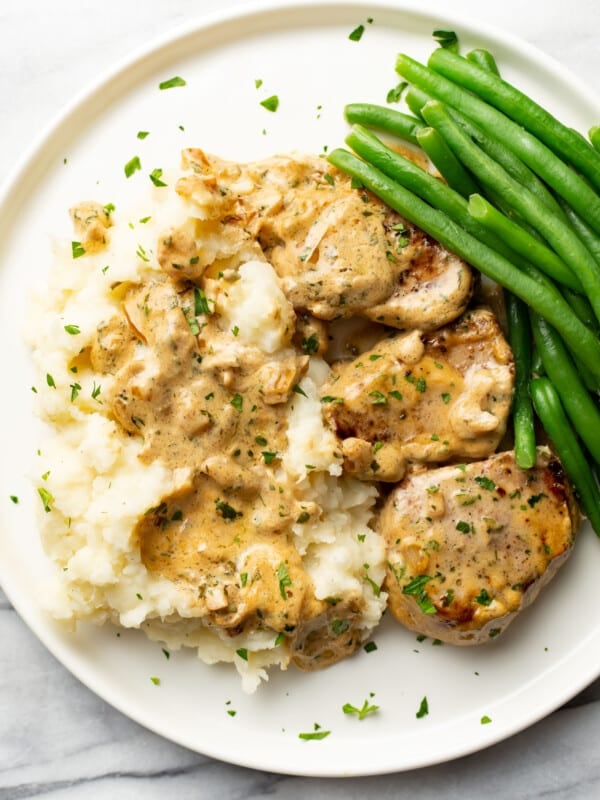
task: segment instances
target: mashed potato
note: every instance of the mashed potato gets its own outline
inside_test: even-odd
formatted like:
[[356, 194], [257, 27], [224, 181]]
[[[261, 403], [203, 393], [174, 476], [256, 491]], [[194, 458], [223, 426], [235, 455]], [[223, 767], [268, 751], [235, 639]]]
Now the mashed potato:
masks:
[[[320, 387], [331, 378], [328, 364], [314, 351], [307, 356], [293, 341], [297, 317], [271, 264], [254, 242], [233, 240], [195, 203], [172, 194], [153, 208], [151, 221], [131, 227], [128, 214], [104, 209], [93, 203], [80, 204], [74, 215], [80, 250], [60, 246], [47, 289], [38, 297], [28, 332], [38, 373], [37, 412], [48, 424], [48, 437], [42, 446], [47, 472], [39, 483], [41, 532], [45, 551], [56, 565], [56, 581], [48, 595], [51, 614], [68, 624], [86, 621], [143, 629], [149, 637], [173, 647], [193, 647], [204, 662], [232, 661], [251, 692], [273, 665], [317, 669], [353, 652], [378, 623], [386, 602], [380, 587], [386, 570], [383, 540], [369, 527], [378, 490], [371, 484], [343, 476], [338, 440], [322, 421]], [[167, 344], [192, 355], [188, 372], [165, 372]], [[177, 457], [164, 445], [165, 433], [181, 439]], [[176, 260], [185, 250], [185, 264], [179, 275]], [[169, 400], [161, 405], [156, 398], [169, 391]], [[154, 401], [152, 425], [145, 413]]]

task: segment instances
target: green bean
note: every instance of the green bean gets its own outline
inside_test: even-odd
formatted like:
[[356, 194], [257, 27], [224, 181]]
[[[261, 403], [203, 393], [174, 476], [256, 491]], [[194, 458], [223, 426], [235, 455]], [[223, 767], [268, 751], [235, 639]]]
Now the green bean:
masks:
[[454, 222], [481, 242], [499, 253], [534, 280], [543, 284], [548, 292], [552, 293], [562, 301], [561, 293], [547, 277], [519, 255], [505, 242], [471, 216], [468, 211], [468, 203], [461, 195], [402, 155], [390, 149], [372, 133], [355, 124], [345, 141], [363, 158], [389, 177], [402, 185], [448, 216]]
[[406, 104], [415, 117], [422, 119], [421, 112], [422, 108], [431, 98], [423, 92], [411, 85], [406, 92], [404, 97]]
[[584, 385], [560, 337], [554, 328], [539, 314], [532, 312], [530, 316], [536, 346], [540, 353], [545, 372], [552, 382], [561, 400], [563, 406], [574, 427], [597, 463], [600, 464], [600, 411]]
[[589, 138], [591, 143], [595, 150], [600, 152], [600, 125], [596, 125], [591, 127], [588, 133]]
[[404, 54], [400, 54], [397, 59], [396, 68], [397, 72], [420, 89], [458, 110], [515, 153], [575, 209], [596, 231], [600, 233], [600, 199], [590, 186], [568, 166], [552, 153], [548, 147], [500, 112], [465, 90]]
[[456, 54], [440, 48], [433, 51], [429, 59], [428, 66], [451, 81], [471, 91], [531, 133], [543, 142], [566, 162], [572, 164], [593, 183], [596, 189], [600, 189], [600, 155], [580, 135], [576, 134], [528, 96], [512, 85], [501, 78]]
[[459, 161], [436, 130], [430, 127], [422, 127], [417, 133], [417, 141], [449, 186], [460, 194], [466, 197], [473, 193], [478, 191], [478, 187]]
[[582, 322], [593, 331], [596, 335], [600, 335], [600, 326], [595, 316], [592, 308], [588, 300], [582, 295], [565, 287], [563, 294], [567, 302]]
[[512, 409], [514, 432], [514, 443], [515, 459], [518, 466], [524, 469], [532, 468], [536, 461], [536, 444], [533, 409], [528, 387], [531, 375], [531, 333], [527, 308], [523, 302], [509, 291], [504, 292], [507, 317], [509, 339], [514, 356], [515, 366], [515, 384]]
[[425, 119], [442, 134], [457, 156], [481, 182], [497, 191], [527, 222], [535, 227], [551, 245], [567, 266], [578, 276], [598, 319], [600, 319], [600, 270], [593, 257], [569, 226], [539, 203], [527, 189], [508, 175], [504, 169], [480, 150], [452, 119], [443, 104], [437, 101], [432, 101], [423, 108]]
[[565, 265], [563, 261], [551, 250], [544, 244], [532, 236], [528, 231], [499, 211], [478, 194], [473, 194], [469, 200], [469, 213], [476, 219], [510, 244], [513, 249], [552, 278], [577, 292], [583, 291], [580, 281], [575, 273]]
[[580, 496], [583, 508], [596, 534], [600, 537], [600, 493], [594, 476], [585, 458], [584, 454], [563, 410], [558, 394], [548, 378], [538, 378], [531, 382], [530, 389], [535, 409], [547, 433], [553, 442], [565, 470]]
[[541, 377], [545, 375], [543, 365], [539, 351], [535, 346], [532, 353], [531, 372], [531, 377]]
[[445, 214], [429, 205], [378, 170], [347, 151], [336, 149], [327, 157], [330, 162], [344, 172], [355, 178], [392, 208], [437, 240], [445, 247], [473, 265], [493, 280], [511, 291], [543, 315], [555, 326], [569, 346], [577, 348], [582, 360], [594, 374], [600, 376], [600, 343], [593, 333], [582, 324], [561, 296], [537, 270], [530, 268], [539, 278], [523, 273], [507, 259], [479, 241], [456, 224]]
[[364, 103], [353, 103], [345, 106], [344, 112], [348, 123], [357, 123], [380, 130], [383, 130], [408, 141], [414, 144], [418, 144], [416, 134], [423, 125], [420, 119], [380, 105]]
[[475, 49], [467, 53], [467, 59], [481, 68], [486, 70], [500, 77], [500, 73], [493, 55], [488, 50], [478, 48], [480, 49]]
[[559, 201], [567, 219], [579, 237], [600, 265], [600, 238], [581, 218], [577, 213], [564, 202]]
[[488, 156], [499, 163], [509, 175], [522, 184], [552, 211], [566, 220], [566, 216], [554, 195], [530, 168], [516, 155], [493, 136], [487, 133], [461, 113], [449, 107], [450, 115], [460, 126], [479, 146]]

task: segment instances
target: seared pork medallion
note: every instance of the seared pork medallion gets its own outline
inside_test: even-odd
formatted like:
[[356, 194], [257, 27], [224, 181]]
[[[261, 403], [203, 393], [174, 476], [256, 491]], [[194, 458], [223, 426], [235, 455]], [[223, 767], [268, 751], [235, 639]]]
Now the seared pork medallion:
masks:
[[194, 236], [201, 237], [217, 229], [222, 237], [224, 231], [235, 248], [240, 241], [257, 242], [281, 279], [283, 289], [294, 306], [324, 320], [361, 315], [399, 329], [431, 330], [452, 320], [465, 310], [473, 290], [473, 273], [468, 266], [364, 189], [354, 188], [350, 179], [320, 158], [301, 154], [275, 157], [246, 164], [230, 163], [197, 149], [184, 151], [184, 165], [190, 172], [178, 182], [177, 191], [196, 205], [201, 219], [194, 232], [188, 227], [171, 233], [180, 238], [188, 258], [194, 249]]
[[425, 334], [416, 331], [386, 338], [351, 362], [334, 363], [332, 379], [323, 387], [322, 400], [326, 417], [342, 441], [345, 470], [363, 479], [394, 482], [402, 478], [409, 462], [446, 462], [460, 458], [482, 458], [494, 452], [505, 432], [512, 397], [514, 365], [511, 351], [494, 316], [488, 310], [479, 309], [469, 312], [447, 327]]
[[389, 495], [379, 519], [378, 528], [386, 540], [388, 562], [386, 582], [390, 608], [396, 619], [409, 628], [449, 643], [467, 645], [483, 643], [498, 636], [522, 609], [532, 602], [570, 554], [579, 520], [570, 487], [559, 461], [546, 449], [538, 449], [537, 463], [532, 470], [522, 470], [515, 464], [513, 452], [498, 453], [485, 461], [443, 467], [411, 475]]

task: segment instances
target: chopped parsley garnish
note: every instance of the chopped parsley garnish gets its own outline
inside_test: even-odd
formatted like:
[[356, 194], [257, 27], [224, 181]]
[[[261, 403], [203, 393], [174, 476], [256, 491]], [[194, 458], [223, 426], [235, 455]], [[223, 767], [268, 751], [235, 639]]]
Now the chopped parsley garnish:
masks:
[[173, 514], [171, 518], [171, 521], [181, 521], [183, 518], [183, 513], [181, 509], [177, 509]]
[[301, 395], [305, 397], [309, 397], [308, 396], [305, 392], [300, 386], [299, 384], [295, 384], [293, 387], [293, 392], [294, 392]]
[[68, 334], [73, 335], [77, 335], [80, 333], [80, 329], [78, 325], [66, 325], [65, 324], [64, 329]]
[[48, 386], [52, 388], [56, 388], [56, 385], [53, 377], [50, 373], [46, 373], [46, 381]]
[[274, 642], [274, 646], [276, 647], [280, 645], [285, 639], [285, 634], [281, 631], [277, 636]]
[[298, 736], [301, 739], [306, 741], [317, 740], [322, 740], [330, 735], [331, 731], [327, 730], [321, 730], [319, 725], [315, 723], [313, 732], [305, 733], [299, 733]]
[[389, 395], [393, 398], [399, 401], [401, 401], [403, 398], [402, 394], [397, 390], [393, 390], [389, 392]]
[[151, 216], [147, 216], [139, 219], [140, 224], [145, 224], [151, 220]]
[[240, 579], [241, 587], [244, 588], [247, 584], [248, 577], [248, 573], [244, 572], [245, 573], [240, 573]]
[[444, 403], [445, 404], [449, 404], [451, 397], [452, 396], [448, 393], [442, 393], [442, 395], [441, 396]]
[[489, 606], [492, 602], [493, 598], [489, 594], [485, 588], [481, 588], [479, 595], [475, 598], [475, 602], [481, 605], [485, 606]]
[[454, 31], [450, 31], [437, 29], [433, 31], [432, 35], [440, 47], [451, 50], [458, 53], [459, 43], [457, 35]]
[[53, 495], [46, 489], [42, 487], [38, 487], [38, 493], [41, 499], [45, 512], [49, 512], [52, 510], [51, 505], [54, 501]]
[[390, 104], [399, 102], [404, 91], [407, 86], [408, 85], [406, 81], [402, 81], [394, 87], [388, 91], [386, 98], [386, 103]]
[[323, 175], [325, 181], [331, 185], [333, 188], [335, 185], [335, 181], [334, 176], [327, 172]]
[[308, 522], [310, 518], [310, 514], [305, 511], [300, 514], [296, 520], [296, 523], [301, 524]]
[[381, 587], [368, 575], [369, 564], [364, 564], [365, 572], [365, 579], [370, 585], [375, 596], [378, 597], [381, 595]]
[[178, 87], [182, 87], [187, 85], [185, 80], [179, 76], [175, 76], [175, 77], [159, 83], [159, 89], [164, 90], [173, 88]]
[[147, 253], [142, 245], [140, 244], [136, 250], [136, 254], [140, 260], [144, 261], [145, 263], [149, 263], [150, 259]]
[[428, 715], [429, 711], [428, 705], [428, 701], [425, 695], [421, 701], [421, 702], [418, 710], [415, 715], [418, 720]]
[[376, 643], [373, 641], [371, 641], [366, 643], [363, 647], [363, 648], [366, 653], [370, 653], [375, 651], [378, 649]]
[[319, 344], [317, 334], [313, 333], [307, 338], [303, 338], [302, 343], [302, 349], [306, 354], [311, 355], [317, 353], [319, 348]]
[[92, 399], [96, 400], [99, 402], [98, 398], [101, 392], [101, 385], [96, 385], [95, 381], [94, 380], [93, 387], [91, 394]]
[[236, 650], [236, 654], [242, 659], [246, 661], [248, 661], [248, 652], [247, 648], [240, 648]]
[[208, 301], [205, 292], [201, 289], [194, 287], [194, 314], [197, 316], [202, 314], [209, 315], [211, 312]]
[[471, 526], [468, 522], [461, 520], [459, 520], [456, 524], [455, 529], [463, 533], [468, 534], [471, 532]]
[[166, 659], [169, 660], [171, 655], [169, 651], [167, 649], [163, 648], [162, 647], [162, 652]]
[[184, 314], [192, 335], [197, 336], [200, 332], [200, 328], [197, 321], [195, 317], [188, 315], [184, 310]]
[[124, 171], [126, 178], [130, 178], [135, 172], [142, 169], [140, 158], [136, 155], [131, 159], [124, 165]]
[[163, 181], [161, 180], [163, 172], [163, 170], [159, 168], [155, 168], [149, 175], [149, 177], [153, 184], [157, 187], [165, 187], [168, 185]]
[[482, 488], [489, 491], [492, 491], [497, 487], [494, 481], [490, 479], [485, 476], [476, 476], [474, 479], [477, 484]]
[[432, 580], [432, 577], [427, 575], [413, 577], [402, 589], [402, 593], [406, 595], [413, 596], [419, 607], [425, 614], [436, 614], [436, 609], [434, 605], [431, 601], [425, 589], [425, 584]]
[[150, 680], [155, 686], [159, 686], [161, 682], [159, 677], [153, 676], [151, 678], [150, 676]]
[[270, 466], [277, 456], [277, 452], [262, 451], [262, 454], [265, 464]]
[[379, 391], [375, 390], [370, 392], [369, 391], [369, 396], [373, 398], [372, 403], [373, 405], [382, 404], [387, 404], [387, 399], [383, 393]]
[[350, 625], [347, 619], [334, 619], [331, 624], [331, 628], [335, 636], [337, 636], [342, 634], [349, 630]]
[[379, 705], [370, 704], [368, 700], [365, 700], [361, 708], [356, 707], [349, 703], [344, 704], [342, 708], [344, 714], [356, 714], [359, 720], [363, 720], [368, 714], [375, 713], [379, 709]]
[[415, 382], [415, 387], [418, 392], [423, 393], [426, 391], [426, 383], [425, 379], [421, 378], [420, 378]]
[[70, 384], [71, 392], [71, 393], [70, 399], [72, 403], [76, 399], [80, 392], [82, 387], [79, 383], [72, 383], [74, 384]]
[[491, 723], [492, 721], [490, 717], [486, 715], [483, 715], [481, 718], [480, 722], [482, 725]]
[[373, 448], [373, 454], [375, 454], [383, 447], [383, 443], [382, 441], [378, 441], [374, 443]]
[[267, 445], [267, 439], [262, 436], [256, 436], [255, 439], [255, 443], [259, 444], [259, 445], [263, 446]]
[[72, 253], [72, 258], [75, 259], [80, 257], [84, 255], [86, 251], [80, 242], [76, 241], [71, 241]]
[[364, 33], [365, 29], [364, 25], [360, 24], [348, 35], [349, 40], [357, 42], [360, 41]]
[[239, 333], [239, 328], [237, 325], [233, 327], [231, 331], [234, 337], [237, 337]]
[[379, 354], [372, 354], [369, 356], [369, 360], [373, 362], [383, 357]]
[[262, 86], [263, 82], [263, 80], [261, 79], [255, 79], [254, 84], [255, 84], [255, 88], [258, 89]]
[[230, 403], [237, 411], [241, 413], [243, 406], [243, 397], [238, 392], [231, 398]]
[[11, 501], [15, 504], [19, 504], [19, 500], [18, 496], [14, 495], [10, 495], [9, 497]]
[[219, 499], [215, 500], [216, 509], [221, 515], [224, 519], [229, 520], [234, 520], [238, 517], [242, 517], [242, 512], [238, 511], [226, 502]]
[[527, 501], [530, 508], [532, 508], [541, 500], [548, 496], [544, 493], [540, 493], [540, 494], [529, 497]]
[[320, 398], [321, 403], [337, 403], [339, 404], [344, 402], [343, 398], [340, 397], [330, 396], [327, 395]]
[[286, 565], [282, 562], [279, 566], [276, 574], [278, 579], [279, 584], [279, 588], [282, 599], [287, 600], [287, 595], [286, 588], [292, 585], [292, 581], [289, 575]]
[[145, 139], [149, 134], [149, 131], [141, 131], [141, 130], [137, 132], [137, 138], [141, 140]]
[[260, 105], [270, 112], [274, 112], [278, 110], [279, 104], [279, 98], [277, 95], [273, 95], [260, 102]]

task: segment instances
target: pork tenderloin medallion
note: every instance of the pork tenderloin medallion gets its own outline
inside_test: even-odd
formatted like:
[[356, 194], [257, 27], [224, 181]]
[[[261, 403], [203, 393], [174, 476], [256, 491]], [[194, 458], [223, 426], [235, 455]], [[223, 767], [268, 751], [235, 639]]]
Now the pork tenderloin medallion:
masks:
[[514, 365], [512, 353], [493, 314], [485, 309], [476, 309], [465, 314], [452, 324], [431, 333], [415, 331], [386, 338], [352, 361], [333, 364], [333, 376], [322, 391], [324, 415], [341, 440], [345, 471], [364, 480], [395, 482], [403, 477], [408, 463], [442, 463], [463, 458], [474, 459], [487, 457], [496, 450], [505, 431], [511, 403], [514, 380]]
[[177, 243], [177, 258], [169, 250], [166, 262], [174, 261], [179, 276], [189, 269], [190, 255], [197, 268], [230, 253], [209, 252], [205, 246], [200, 253], [193, 237], [227, 236], [232, 249], [257, 239], [263, 253], [278, 274], [284, 291], [296, 310], [326, 320], [364, 316], [398, 329], [431, 330], [458, 317], [466, 309], [474, 290], [474, 276], [470, 267], [363, 188], [356, 188], [350, 178], [322, 158], [301, 153], [282, 155], [244, 164], [230, 163], [197, 148], [183, 151], [185, 174], [176, 185], [178, 193], [195, 204], [198, 217], [188, 220], [183, 229], [170, 231], [165, 238], [171, 248]]
[[484, 643], [498, 636], [523, 608], [530, 604], [568, 558], [573, 545], [578, 523], [578, 514], [571, 490], [560, 463], [546, 448], [539, 448], [536, 464], [531, 470], [522, 470], [516, 465], [513, 452], [499, 453], [483, 461], [425, 471], [408, 478], [389, 495], [378, 521], [378, 530], [384, 536], [388, 550], [387, 588], [391, 612], [397, 620], [410, 629], [452, 644], [469, 645]]

